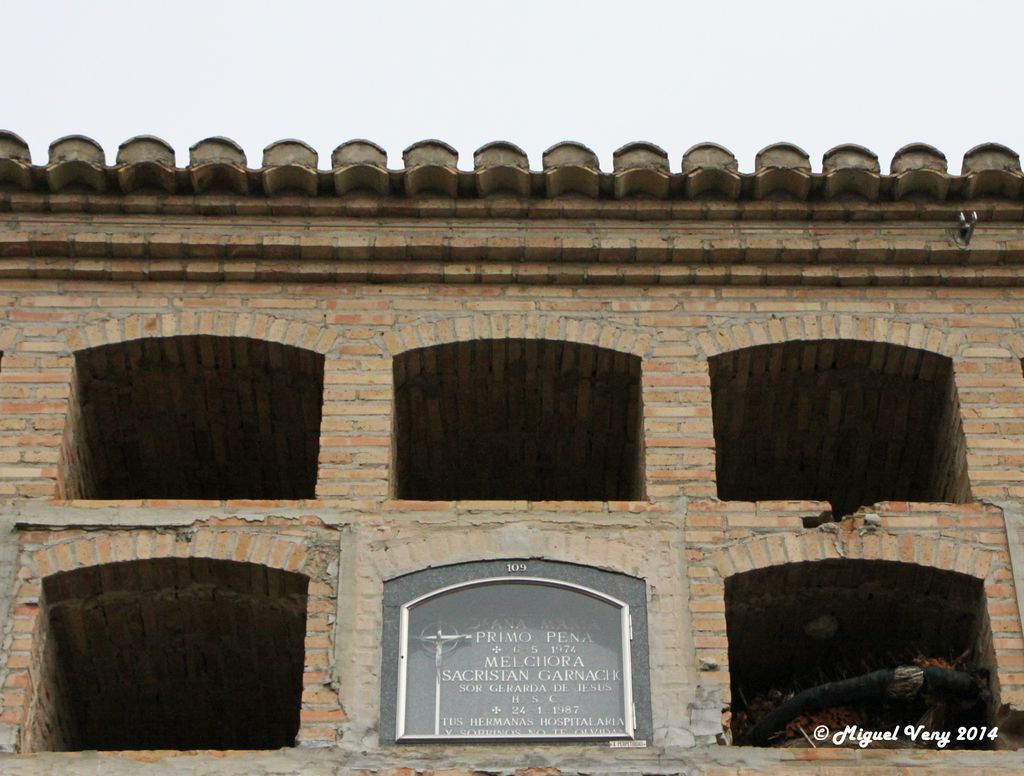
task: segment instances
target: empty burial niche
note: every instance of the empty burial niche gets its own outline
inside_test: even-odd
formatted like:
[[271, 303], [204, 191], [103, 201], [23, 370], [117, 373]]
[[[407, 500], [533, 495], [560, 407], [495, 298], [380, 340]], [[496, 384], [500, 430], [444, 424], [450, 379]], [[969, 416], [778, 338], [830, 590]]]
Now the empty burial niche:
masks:
[[[808, 734], [821, 724], [835, 730], [847, 725], [878, 731], [920, 724], [928, 730], [954, 730], [959, 726], [991, 724], [992, 711], [988, 676], [994, 668], [992, 638], [980, 580], [958, 573], [896, 562], [856, 560], [831, 560], [775, 566], [728, 577], [725, 589], [732, 705], [731, 730], [734, 743], [749, 745], [809, 746], [799, 728]], [[987, 736], [973, 741], [951, 741], [947, 748], [982, 748], [994, 745]], [[929, 746], [904, 736], [880, 745], [898, 747]]]
[[491, 339], [441, 345], [405, 352], [394, 360], [397, 497], [418, 499], [629, 500], [642, 498], [640, 357], [595, 346], [548, 340]]
[[951, 359], [923, 350], [880, 343], [846, 340], [819, 340], [757, 346], [724, 353], [710, 359], [718, 496], [727, 500], [828, 500], [836, 518], [883, 500], [963, 503], [971, 497], [966, 469], [966, 451]]
[[315, 496], [323, 386], [324, 358], [315, 352], [271, 342], [239, 337], [181, 336], [135, 340], [79, 351], [75, 356], [75, 376], [62, 469], [65, 497], [83, 499], [129, 499], [152, 498], [193, 499], [301, 499]]
[[29, 728], [29, 751], [129, 750], [148, 749], [275, 749], [294, 745], [299, 723], [304, 655], [307, 577], [254, 564], [204, 559], [160, 559], [107, 564], [58, 574], [44, 580], [40, 630], [36, 636], [35, 652], [40, 655], [40, 674]]

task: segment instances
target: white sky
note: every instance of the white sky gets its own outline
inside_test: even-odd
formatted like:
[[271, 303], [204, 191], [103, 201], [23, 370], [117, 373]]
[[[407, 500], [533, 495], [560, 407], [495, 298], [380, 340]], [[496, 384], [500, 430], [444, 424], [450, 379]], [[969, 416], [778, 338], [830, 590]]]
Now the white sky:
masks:
[[29, 142], [35, 163], [45, 163], [49, 142], [67, 133], [87, 134], [102, 143], [112, 163], [119, 143], [136, 134], [156, 134], [173, 144], [180, 166], [188, 163], [188, 146], [209, 135], [231, 136], [245, 148], [251, 166], [259, 166], [264, 145], [285, 137], [298, 137], [319, 150], [321, 168], [327, 168], [333, 147], [350, 138], [369, 137], [389, 151], [389, 167], [401, 167], [401, 150], [416, 140], [437, 136], [460, 151], [460, 168], [470, 169], [474, 149], [494, 139], [511, 140], [528, 152], [532, 169], [541, 169], [541, 151], [561, 139], [576, 139], [596, 150], [610, 171], [612, 150], [631, 140], [649, 140], [667, 149], [673, 171], [687, 147], [710, 139], [734, 151], [743, 171], [750, 171], [759, 148], [783, 139], [807, 149], [816, 170], [826, 149], [844, 142], [857, 142], [877, 152], [885, 172], [895, 149], [911, 141], [929, 142], [947, 154], [951, 172], [959, 172], [963, 151], [983, 141], [998, 141], [1024, 153], [1024, 2], [917, 0], [747, 0], [576, 2], [467, 2], [223, 1], [5, 0], [0, 7], [0, 128], [14, 130]]

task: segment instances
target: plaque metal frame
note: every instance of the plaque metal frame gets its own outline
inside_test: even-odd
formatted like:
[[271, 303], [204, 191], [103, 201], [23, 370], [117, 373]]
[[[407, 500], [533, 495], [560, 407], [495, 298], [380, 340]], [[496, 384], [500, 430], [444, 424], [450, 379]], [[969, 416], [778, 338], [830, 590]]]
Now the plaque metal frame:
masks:
[[[647, 600], [648, 594], [645, 579], [611, 569], [534, 556], [506, 556], [497, 558], [465, 561], [426, 567], [383, 580], [381, 651], [379, 739], [382, 745], [429, 746], [451, 744], [481, 746], [491, 744], [582, 745], [587, 744], [620, 745], [650, 743], [653, 737]], [[434, 736], [404, 733], [399, 720], [405, 713], [405, 672], [402, 667], [411, 661], [412, 644], [408, 644], [414, 607], [447, 592], [490, 584], [512, 584], [516, 582], [545, 585], [571, 593], [587, 595], [596, 601], [617, 607], [620, 612], [608, 612], [619, 627], [623, 638], [624, 685], [628, 682], [631, 694], [623, 709], [623, 721], [631, 720], [632, 737], [625, 734], [625, 725], [613, 734], [570, 734], [513, 732], [504, 734], [490, 732], [485, 735], [445, 734]], [[403, 687], [402, 704], [398, 698], [400, 682]], [[627, 618], [620, 614], [628, 605]]]
[[[423, 741], [534, 740], [556, 739], [569, 740], [632, 740], [635, 736], [636, 713], [633, 696], [631, 661], [632, 623], [629, 604], [598, 590], [570, 582], [542, 577], [516, 575], [491, 577], [461, 582], [433, 590], [403, 604], [400, 609], [399, 673], [397, 683], [396, 724], [395, 741]], [[410, 610], [419, 604], [456, 590], [486, 586], [494, 584], [536, 584], [570, 590], [587, 595], [617, 607], [620, 611], [620, 625], [623, 679], [623, 700], [625, 733], [598, 736], [574, 733], [522, 734], [511, 733], [476, 736], [446, 734], [405, 734], [406, 692], [409, 641], [408, 624]]]

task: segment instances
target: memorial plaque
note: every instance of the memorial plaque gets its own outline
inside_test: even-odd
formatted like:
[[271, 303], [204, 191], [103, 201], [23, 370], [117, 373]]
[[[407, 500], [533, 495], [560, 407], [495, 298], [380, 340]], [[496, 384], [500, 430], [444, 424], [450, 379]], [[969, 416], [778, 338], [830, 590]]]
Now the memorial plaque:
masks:
[[505, 574], [454, 582], [404, 601], [399, 608], [397, 677], [395, 699], [395, 740], [476, 739], [631, 739], [636, 735], [631, 651], [632, 633], [630, 604], [609, 593], [567, 580], [529, 574], [530, 565], [541, 567], [555, 564], [521, 562], [504, 563]]

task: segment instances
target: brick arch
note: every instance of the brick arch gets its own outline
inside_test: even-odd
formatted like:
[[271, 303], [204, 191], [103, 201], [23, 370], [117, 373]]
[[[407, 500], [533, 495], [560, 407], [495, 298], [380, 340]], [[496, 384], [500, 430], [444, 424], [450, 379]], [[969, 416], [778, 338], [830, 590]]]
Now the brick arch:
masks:
[[992, 572], [999, 562], [999, 553], [980, 545], [947, 538], [934, 538], [912, 534], [873, 533], [841, 530], [832, 532], [819, 530], [751, 537], [712, 552], [713, 565], [723, 581], [732, 576], [754, 570], [797, 563], [844, 559], [895, 562], [957, 572], [985, 581], [992, 580]]
[[275, 342], [324, 354], [330, 350], [337, 338], [337, 332], [303, 321], [280, 318], [260, 313], [212, 312], [182, 311], [162, 314], [136, 314], [125, 317], [98, 322], [81, 329], [71, 329], [64, 333], [70, 350], [74, 351], [138, 339], [201, 335], [248, 338]]
[[596, 346], [644, 357], [648, 354], [653, 343], [653, 335], [634, 329], [622, 327], [601, 321], [540, 314], [505, 314], [493, 313], [462, 316], [404, 326], [385, 333], [381, 337], [382, 349], [386, 356], [394, 356], [409, 350], [454, 342], [482, 339], [549, 339]]
[[744, 322], [701, 333], [696, 336], [698, 346], [708, 358], [730, 351], [752, 346], [781, 343], [790, 341], [846, 339], [878, 342], [930, 351], [953, 358], [963, 343], [963, 335], [958, 332], [947, 332], [918, 323], [895, 321], [882, 317], [871, 317], [837, 314], [773, 317], [766, 320]]
[[571, 532], [534, 530], [511, 524], [474, 536], [463, 533], [434, 532], [425, 537], [408, 537], [405, 542], [388, 541], [389, 550], [367, 553], [382, 582], [430, 567], [453, 565], [469, 562], [513, 558], [535, 558], [555, 562], [570, 563], [651, 580], [652, 574], [648, 556], [642, 548], [632, 549], [625, 543], [590, 538], [581, 532]]
[[277, 536], [266, 533], [248, 533], [234, 529], [199, 528], [195, 529], [176, 528], [165, 531], [135, 530], [115, 531], [94, 536], [75, 536], [53, 541], [43, 549], [37, 550], [26, 557], [26, 566], [34, 578], [41, 579], [58, 573], [116, 562], [138, 561], [165, 558], [201, 558], [252, 563], [286, 571], [305, 573], [308, 558], [307, 544], [301, 537]]

